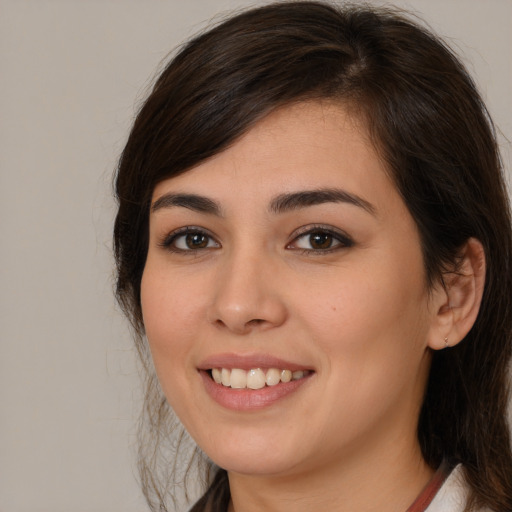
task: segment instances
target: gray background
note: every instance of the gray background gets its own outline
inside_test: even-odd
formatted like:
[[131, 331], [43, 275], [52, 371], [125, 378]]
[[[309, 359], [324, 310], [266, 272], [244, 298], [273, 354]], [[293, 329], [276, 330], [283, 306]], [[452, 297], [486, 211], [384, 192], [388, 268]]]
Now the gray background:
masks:
[[[134, 434], [140, 397], [136, 363], [129, 334], [112, 298], [113, 276], [110, 238], [114, 207], [111, 197], [111, 175], [135, 110], [158, 64], [174, 46], [199, 30], [217, 12], [254, 3], [241, 0], [67, 0], [0, 0], [0, 338], [0, 512], [129, 512], [146, 510], [134, 477]], [[512, 0], [397, 0], [394, 4], [411, 8], [419, 13], [462, 54], [477, 81], [499, 128], [506, 165], [510, 172], [510, 144], [505, 141], [512, 137]]]

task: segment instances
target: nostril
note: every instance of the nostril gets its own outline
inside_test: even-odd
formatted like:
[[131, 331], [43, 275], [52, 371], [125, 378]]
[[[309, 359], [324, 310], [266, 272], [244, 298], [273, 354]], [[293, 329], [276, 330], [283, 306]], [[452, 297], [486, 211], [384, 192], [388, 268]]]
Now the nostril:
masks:
[[265, 322], [264, 321], [263, 319], [254, 319], [247, 322], [247, 325], [258, 325]]
[[230, 322], [226, 322], [222, 319], [218, 318], [215, 322], [216, 325], [221, 328], [227, 328], [235, 332], [243, 334], [250, 332], [252, 328], [257, 328], [267, 323], [267, 321], [263, 319], [256, 318], [248, 321], [244, 323]]

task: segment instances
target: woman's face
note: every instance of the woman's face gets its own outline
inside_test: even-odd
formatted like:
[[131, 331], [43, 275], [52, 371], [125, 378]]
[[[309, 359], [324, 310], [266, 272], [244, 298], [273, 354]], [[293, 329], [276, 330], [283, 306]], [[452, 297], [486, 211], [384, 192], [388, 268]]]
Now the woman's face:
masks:
[[355, 461], [368, 462], [378, 457], [417, 448], [416, 425], [430, 361], [427, 346], [437, 312], [430, 306], [417, 227], [362, 128], [341, 107], [314, 102], [284, 108], [268, 115], [230, 148], [180, 176], [163, 181], [155, 188], [151, 213], [149, 250], [142, 281], [142, 308], [147, 335], [158, 376], [169, 403], [201, 448], [222, 468], [246, 474], [291, 474]]

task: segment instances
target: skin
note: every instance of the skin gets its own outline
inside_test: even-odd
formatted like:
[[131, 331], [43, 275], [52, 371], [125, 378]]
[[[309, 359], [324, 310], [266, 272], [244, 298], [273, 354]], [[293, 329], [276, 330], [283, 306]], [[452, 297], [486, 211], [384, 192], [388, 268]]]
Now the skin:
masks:
[[[416, 436], [417, 420], [430, 364], [430, 348], [443, 348], [445, 336], [454, 345], [467, 329], [463, 326], [454, 334], [453, 328], [459, 308], [452, 308], [444, 287], [427, 288], [418, 229], [359, 122], [338, 105], [316, 102], [285, 107], [270, 114], [227, 150], [179, 176], [160, 182], [154, 190], [153, 205], [167, 194], [195, 194], [217, 203], [219, 213], [200, 211], [195, 207], [161, 203], [150, 215], [150, 243], [141, 288], [144, 322], [157, 374], [166, 397], [192, 437], [214, 462], [228, 471], [232, 496], [230, 511], [268, 510], [405, 511], [434, 473], [423, 461]], [[227, 353], [241, 355], [267, 354], [313, 369], [315, 373], [295, 392], [272, 405], [257, 410], [241, 411], [225, 409], [209, 397], [197, 368], [211, 355]], [[343, 190], [360, 202], [332, 201], [275, 213], [269, 206], [278, 195], [320, 189]], [[312, 238], [303, 231], [311, 228], [338, 233], [330, 248], [313, 251]], [[186, 226], [201, 227], [203, 248], [188, 249], [185, 236], [168, 236]], [[465, 281], [463, 295], [479, 296], [476, 287]]]

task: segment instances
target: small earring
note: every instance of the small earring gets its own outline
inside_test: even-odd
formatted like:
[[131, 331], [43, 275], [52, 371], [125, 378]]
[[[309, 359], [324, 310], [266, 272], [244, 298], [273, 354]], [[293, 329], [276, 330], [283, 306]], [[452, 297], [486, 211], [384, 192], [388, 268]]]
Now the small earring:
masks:
[[446, 336], [444, 339], [445, 347], [448, 347], [448, 339]]

